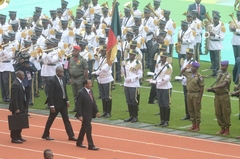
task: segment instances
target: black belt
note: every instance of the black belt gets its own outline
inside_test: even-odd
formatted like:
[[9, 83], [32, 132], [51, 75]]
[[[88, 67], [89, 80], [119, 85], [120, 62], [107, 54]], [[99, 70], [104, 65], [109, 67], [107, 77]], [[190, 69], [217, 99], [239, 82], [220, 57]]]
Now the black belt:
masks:
[[56, 66], [56, 64], [46, 64], [49, 66]]
[[201, 91], [196, 91], [198, 92], [186, 92], [189, 93], [199, 93]]
[[221, 40], [211, 39], [209, 40], [214, 41], [219, 41]]
[[2, 63], [10, 63], [10, 61], [2, 61]]

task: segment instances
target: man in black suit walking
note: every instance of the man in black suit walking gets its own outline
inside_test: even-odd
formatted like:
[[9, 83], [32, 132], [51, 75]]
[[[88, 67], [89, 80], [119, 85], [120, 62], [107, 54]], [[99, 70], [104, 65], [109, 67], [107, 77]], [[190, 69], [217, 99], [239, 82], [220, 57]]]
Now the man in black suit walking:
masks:
[[50, 140], [55, 140], [49, 136], [50, 132], [49, 133], [52, 124], [59, 112], [60, 112], [61, 116], [62, 116], [65, 128], [68, 136], [68, 140], [72, 141], [76, 141], [77, 140], [74, 136], [74, 134], [70, 121], [69, 122], [68, 112], [67, 108], [70, 107], [66, 90], [66, 84], [64, 80], [62, 80], [63, 74], [64, 76], [64, 71], [62, 67], [60, 66], [59, 65], [56, 69], [56, 75], [52, 77], [49, 79], [48, 90], [48, 95], [46, 103], [48, 103], [48, 105], [50, 108], [50, 113], [47, 121], [46, 124], [44, 132], [42, 136], [43, 139]]
[[99, 117], [100, 115], [95, 101], [93, 96], [91, 88], [92, 88], [92, 81], [90, 80], [84, 80], [83, 82], [83, 86], [84, 86], [78, 93], [77, 97], [76, 106], [77, 112], [75, 116], [77, 118], [82, 122], [82, 124], [78, 138], [76, 144], [76, 146], [83, 148], [85, 148], [87, 147], [82, 144], [85, 133], [86, 133], [88, 144], [88, 149], [91, 150], [96, 150], [100, 149], [96, 147], [95, 146], [92, 139], [92, 127], [91, 122], [92, 118]]
[[206, 10], [205, 6], [199, 3], [201, 3], [201, 0], [195, 0], [195, 3], [189, 5], [188, 10], [188, 11], [197, 10], [198, 12], [198, 19], [202, 20], [201, 21], [205, 18]]
[[[11, 97], [9, 106], [9, 110], [13, 113], [11, 114], [18, 114], [23, 113], [25, 112], [27, 108], [26, 101], [26, 97], [23, 84], [22, 83], [22, 82], [25, 77], [24, 72], [20, 71], [17, 71], [16, 75], [17, 77], [14, 81], [11, 88]], [[17, 143], [17, 144], [25, 142], [26, 140], [22, 138], [21, 134], [22, 130], [22, 129], [18, 130], [11, 130], [10, 135], [12, 139], [11, 142], [13, 143]]]

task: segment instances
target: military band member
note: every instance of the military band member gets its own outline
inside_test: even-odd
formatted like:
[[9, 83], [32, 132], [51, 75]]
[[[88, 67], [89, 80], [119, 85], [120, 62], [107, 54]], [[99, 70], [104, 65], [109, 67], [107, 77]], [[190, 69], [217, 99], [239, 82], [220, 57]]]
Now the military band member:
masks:
[[142, 16], [142, 10], [141, 12], [138, 8], [140, 2], [136, 0], [133, 0], [132, 3], [133, 14], [134, 18], [136, 16]]
[[[38, 23], [40, 19], [38, 18], [40, 18], [40, 14], [36, 12], [34, 12], [31, 24], [30, 25], [31, 29], [34, 30]], [[39, 27], [39, 26], [38, 25], [38, 27]]]
[[130, 42], [131, 42], [133, 38], [133, 34], [135, 34], [131, 31], [127, 31], [126, 38], [126, 39], [123, 43], [123, 48], [122, 48], [124, 55], [124, 59], [126, 60], [128, 56], [126, 55], [128, 55], [128, 51], [130, 48]]
[[163, 19], [163, 10], [160, 8], [161, 0], [155, 0], [153, 1], [154, 5], [154, 9], [155, 13], [159, 16], [157, 18], [154, 14], [154, 19], [160, 20], [158, 19]]
[[89, 52], [87, 48], [88, 43], [86, 42], [88, 41], [82, 40], [81, 40], [78, 45], [79, 45], [81, 49], [80, 56], [81, 56], [87, 61], [92, 60], [92, 56]]
[[58, 8], [57, 11], [57, 17], [61, 22], [61, 20], [65, 20], [63, 16], [62, 17], [63, 13], [63, 10], [60, 8]]
[[99, 65], [96, 71], [92, 72], [93, 75], [97, 75], [98, 76], [97, 78], [99, 85], [100, 96], [101, 96], [103, 108], [103, 112], [102, 117], [109, 118], [111, 117], [112, 104], [111, 89], [111, 82], [114, 80], [112, 76], [112, 66], [107, 63], [106, 54], [106, 50], [107, 46], [106, 45], [102, 45], [100, 46], [100, 50], [101, 56], [99, 61]]
[[83, 4], [84, 4], [82, 8], [81, 9], [84, 13], [83, 18], [89, 22], [93, 22], [92, 19], [93, 21], [94, 15], [94, 8], [90, 7], [89, 5], [89, 1], [88, 0], [84, 0]]
[[111, 18], [109, 14], [108, 16], [108, 13], [109, 9], [105, 7], [103, 7], [102, 10], [103, 15], [100, 20], [100, 22], [106, 24], [107, 27], [110, 27], [111, 25], [112, 16]]
[[211, 76], [217, 76], [217, 71], [219, 70], [219, 66], [221, 54], [221, 51], [223, 47], [222, 42], [224, 39], [225, 28], [219, 20], [221, 16], [219, 14], [215, 14], [213, 17], [213, 25], [211, 25], [212, 29], [209, 34], [210, 34], [209, 48], [210, 54], [210, 58], [212, 65], [212, 72]]
[[[187, 64], [187, 66], [181, 70], [181, 74], [185, 76], [187, 79], [187, 85], [186, 83], [187, 91], [187, 101], [188, 111], [192, 122], [192, 126], [188, 129], [196, 132], [199, 131], [200, 131], [201, 115], [201, 103], [204, 87], [204, 81], [202, 75], [198, 72], [198, 68], [200, 67], [199, 63], [195, 62], [192, 62], [192, 64]], [[190, 68], [190, 72], [185, 70], [189, 70]]]
[[123, 17], [122, 26], [122, 30], [124, 30], [126, 28], [130, 28], [134, 25], [134, 21], [133, 17], [130, 12], [130, 8], [126, 7], [125, 6], [124, 11], [125, 16]]
[[50, 29], [49, 20], [47, 19], [43, 18], [41, 19], [42, 21], [42, 28], [43, 28], [42, 32], [42, 36], [46, 39], [50, 39], [51, 37], [49, 30]]
[[236, 27], [233, 21], [231, 22], [229, 28], [230, 26], [230, 32], [233, 32], [232, 41], [231, 41], [233, 49], [235, 61], [236, 61], [237, 58], [240, 57], [240, 29], [238, 29], [240, 25], [240, 11], [238, 11], [236, 12], [237, 20], [236, 18], [235, 22], [237, 25]]
[[73, 30], [74, 34], [80, 34], [80, 33], [82, 29], [80, 26], [81, 26], [82, 20], [83, 19], [75, 19], [74, 24]]
[[74, 40], [74, 34], [70, 29], [69, 31], [68, 24], [68, 20], [61, 20], [62, 28], [60, 31], [62, 32], [62, 34], [61, 38], [63, 42], [68, 44], [72, 44]]
[[172, 12], [168, 10], [164, 10], [164, 16], [163, 20], [164, 19], [166, 23], [165, 28], [166, 33], [167, 31], [167, 35], [165, 39], [169, 41], [169, 53], [170, 55], [168, 56], [172, 57], [173, 53], [174, 43], [174, 37], [173, 37], [175, 32], [176, 26], [175, 22], [170, 18], [170, 13]]
[[19, 23], [19, 19], [16, 17], [17, 11], [9, 11], [9, 15], [10, 19], [8, 20], [8, 24], [9, 24], [13, 21], [17, 20]]
[[230, 134], [229, 129], [231, 125], [230, 119], [231, 111], [230, 97], [229, 94], [231, 81], [231, 77], [229, 73], [227, 72], [228, 66], [228, 61], [222, 61], [221, 64], [221, 69], [218, 73], [216, 83], [216, 85], [212, 87], [207, 89], [207, 91], [215, 92], [214, 107], [215, 105], [215, 113], [217, 120], [218, 124], [221, 128], [221, 130], [215, 134], [223, 135], [225, 136]]
[[68, 2], [64, 0], [61, 2], [61, 6], [63, 6], [61, 8], [63, 12], [62, 17], [64, 20], [70, 20], [71, 19], [71, 15], [69, 15], [69, 8], [67, 8]]
[[36, 12], [40, 15], [39, 19], [41, 19], [45, 17], [45, 16], [42, 12], [42, 8], [40, 7], [35, 7], [35, 12]]
[[[48, 79], [53, 76], [55, 76], [56, 71], [56, 65], [59, 61], [59, 59], [58, 54], [56, 50], [51, 50], [53, 51], [43, 52], [42, 55], [42, 62], [43, 62], [41, 70], [42, 81], [44, 88], [46, 96], [47, 96], [47, 89]], [[46, 49], [50, 49], [53, 48], [54, 42], [48, 39], [45, 43], [46, 45]]]
[[75, 22], [76, 20], [80, 20], [81, 22], [80, 26], [82, 29], [82, 21], [84, 21], [84, 19], [82, 18], [84, 14], [84, 12], [82, 10], [78, 9], [76, 11], [76, 17], [75, 17], [73, 22], [72, 20], [71, 27], [72, 28], [76, 27], [75, 26]]
[[153, 35], [155, 31], [156, 26], [154, 24], [154, 20], [150, 15], [151, 11], [149, 9], [145, 8], [144, 11], [144, 18], [142, 20], [143, 29], [147, 32], [146, 37], [145, 44], [146, 42], [147, 49], [145, 58], [146, 62], [146, 66], [149, 67], [150, 59], [150, 51], [152, 47], [152, 41]]
[[102, 9], [100, 5], [98, 4], [98, 0], [92, 0], [92, 4], [90, 4], [90, 7], [94, 9], [94, 13], [96, 14], [100, 14], [101, 15], [102, 14], [101, 9]]
[[178, 33], [178, 44], [182, 46], [180, 48], [178, 55], [179, 65], [180, 67], [180, 59], [183, 58], [185, 59], [186, 53], [186, 49], [188, 48], [192, 48], [193, 50], [194, 46], [194, 42], [195, 38], [194, 34], [195, 35], [191, 28], [188, 27], [189, 23], [185, 21], [181, 21], [181, 28]]
[[49, 11], [50, 13], [51, 19], [49, 20], [49, 24], [50, 24], [52, 29], [57, 30], [61, 29], [60, 28], [60, 24], [59, 26], [60, 20], [57, 16], [57, 11], [55, 10], [51, 10]]
[[172, 85], [170, 81], [171, 80], [172, 68], [171, 64], [167, 62], [167, 59], [169, 55], [169, 53], [165, 52], [160, 52], [160, 60], [157, 62], [155, 70], [155, 75], [157, 93], [158, 105], [160, 109], [160, 120], [161, 122], [157, 125], [155, 126], [160, 126], [167, 127], [169, 124], [170, 117], [171, 99], [171, 93]]
[[0, 26], [3, 31], [3, 32], [7, 32], [9, 29], [9, 25], [6, 21], [6, 15], [1, 14], [0, 16], [1, 20], [0, 22]]
[[[69, 72], [70, 80], [71, 85], [74, 97], [74, 104], [76, 101], [76, 99], [78, 91], [83, 87], [82, 85], [82, 81], [88, 78], [88, 65], [86, 60], [79, 54], [81, 50], [80, 46], [76, 45], [72, 47], [74, 48], [73, 49], [72, 56], [69, 61], [69, 65], [68, 68]], [[75, 112], [76, 110], [74, 107], [73, 111]]]
[[141, 62], [135, 59], [136, 53], [136, 51], [134, 50], [129, 50], [130, 58], [125, 61], [122, 61], [122, 65], [121, 72], [123, 76], [124, 74], [124, 91], [126, 99], [127, 105], [128, 103], [129, 118], [124, 120], [124, 122], [131, 122], [133, 123], [138, 121], [138, 105], [139, 101], [137, 101], [137, 97], [139, 93], [139, 89], [140, 85], [139, 79], [142, 78], [143, 74], [142, 69]]
[[[154, 72], [155, 70], [156, 65], [156, 61], [159, 61], [161, 57], [160, 53], [163, 52], [167, 52], [167, 50], [168, 46], [163, 44], [164, 42], [164, 41], [163, 37], [159, 36], [158, 35], [156, 39], [157, 43], [153, 45], [152, 53], [154, 53], [153, 64], [154, 68], [150, 68], [150, 70], [152, 69], [154, 70], [149, 72]], [[155, 104], [156, 94], [156, 83], [153, 81], [151, 83], [150, 81], [151, 85], [150, 93], [149, 97], [148, 104]], [[160, 113], [156, 113], [158, 114], [154, 114], [156, 115], [160, 115]], [[153, 76], [153, 80], [154, 79], [156, 76]]]
[[[18, 29], [19, 29], [19, 24], [17, 20], [13, 21], [12, 21], [10, 25], [11, 27], [13, 32], [15, 32], [15, 36], [16, 40], [20, 43], [20, 39], [22, 38], [22, 34], [21, 33]], [[21, 43], [23, 43], [22, 41]]]
[[[11, 62], [12, 58], [13, 58], [14, 54], [13, 46], [10, 44], [6, 46], [0, 51], [0, 60], [1, 58], [0, 67], [0, 74], [1, 90], [2, 98], [3, 102], [9, 102], [10, 96], [9, 90], [10, 92], [9, 81], [11, 84], [11, 73], [14, 72], [14, 68]], [[2, 36], [3, 40], [3, 45], [9, 43], [10, 39], [10, 36], [6, 35], [4, 35]]]
[[27, 20], [25, 19], [19, 19], [20, 23], [20, 25], [18, 31], [17, 33], [16, 31], [16, 38], [18, 41], [19, 43], [21, 40], [21, 45], [22, 45], [24, 40], [27, 39], [29, 40], [31, 35], [33, 34], [33, 31], [27, 28]]
[[37, 38], [37, 45], [40, 46], [41, 49], [44, 49], [45, 47], [45, 43], [46, 39], [43, 37], [42, 32], [42, 28], [40, 27], [35, 27], [34, 31], [36, 36], [37, 36], [38, 40]]
[[200, 49], [202, 38], [202, 24], [201, 20], [200, 20], [196, 17], [198, 17], [198, 11], [196, 10], [192, 10], [191, 13], [193, 17], [193, 21], [190, 27], [196, 32], [195, 40], [194, 44], [195, 42], [194, 50], [195, 54], [194, 52], [194, 59], [199, 62], [200, 60], [201, 49]]
[[[239, 98], [238, 103], [239, 101], [239, 112], [240, 112], [240, 97], [239, 99], [240, 95], [240, 81], [238, 81], [237, 86], [234, 87], [234, 92], [231, 92], [231, 96], [234, 96]], [[240, 121], [240, 113], [239, 113], [238, 118]], [[240, 75], [240, 74], [237, 75], [239, 79]], [[236, 137], [239, 138], [239, 137], [240, 136]], [[233, 76], [234, 78], [234, 73]]]
[[94, 14], [94, 18], [93, 22], [94, 20], [93, 32], [95, 33], [96, 37], [102, 36], [100, 35], [103, 34], [103, 28], [104, 30], [103, 25], [106, 27], [106, 25], [101, 23], [100, 20], [101, 16], [97, 14]]
[[[181, 59], [180, 61], [181, 67], [181, 71], [185, 68], [190, 65], [194, 62], [196, 62], [193, 58], [194, 53], [194, 49], [188, 48], [186, 50], [186, 57], [185, 59]], [[188, 113], [187, 97], [187, 78], [184, 76], [182, 76], [182, 82], [184, 97], [185, 108], [185, 112], [186, 116], [183, 118], [181, 119], [184, 120], [189, 120], [190, 118], [189, 111]], [[189, 69], [186, 69], [185, 72], [189, 72], [191, 71], [190, 67]]]

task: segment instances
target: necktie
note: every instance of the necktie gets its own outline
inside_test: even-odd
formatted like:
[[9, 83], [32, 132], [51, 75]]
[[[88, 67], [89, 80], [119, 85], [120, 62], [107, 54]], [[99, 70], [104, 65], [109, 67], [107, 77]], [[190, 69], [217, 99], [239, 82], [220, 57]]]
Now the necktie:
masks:
[[63, 99], [67, 98], [66, 97], [65, 92], [63, 85], [63, 82], [61, 78], [58, 79], [60, 79], [60, 83], [63, 94]]
[[93, 97], [91, 91], [89, 91], [89, 95], [93, 103]]
[[197, 4], [198, 15], [200, 16], [200, 4]]

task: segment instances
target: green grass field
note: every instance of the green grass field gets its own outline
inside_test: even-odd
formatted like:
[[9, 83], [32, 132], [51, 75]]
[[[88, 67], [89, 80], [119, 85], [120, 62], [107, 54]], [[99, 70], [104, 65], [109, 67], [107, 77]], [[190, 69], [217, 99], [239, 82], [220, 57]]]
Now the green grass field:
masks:
[[[173, 59], [173, 67], [174, 69], [172, 77], [173, 91], [172, 95], [171, 116], [170, 124], [169, 128], [177, 129], [182, 130], [186, 130], [191, 125], [191, 121], [184, 121], [179, 119], [185, 116], [184, 103], [182, 91], [182, 86], [180, 82], [175, 82], [174, 79], [175, 76], [179, 75], [180, 70], [177, 65], [177, 59]], [[215, 134], [219, 129], [217, 122], [215, 119], [213, 100], [214, 100], [214, 94], [205, 91], [202, 101], [202, 112], [201, 110], [202, 118], [201, 129], [200, 133], [211, 134]], [[148, 100], [150, 89], [149, 83], [144, 82], [140, 91], [140, 101], [139, 122], [149, 123], [156, 124], [160, 122], [159, 116], [153, 115], [159, 111], [158, 104], [148, 104]], [[121, 83], [116, 83], [116, 89], [112, 91], [113, 104], [112, 117], [108, 120], [123, 119], [128, 117], [127, 107], [124, 93], [123, 88], [119, 84]], [[228, 137], [234, 137], [240, 134], [238, 123], [239, 123], [238, 116], [235, 116], [239, 113], [238, 108], [238, 99], [234, 97], [231, 101], [232, 110], [231, 119], [232, 123], [231, 130], [231, 135]], [[44, 103], [46, 98], [43, 91], [40, 91], [41, 97], [35, 99], [35, 105], [31, 108], [41, 109], [45, 109]], [[102, 112], [101, 99], [97, 99], [98, 97], [98, 91], [96, 81], [95, 81], [93, 89], [94, 91], [94, 96], [98, 105], [100, 112]], [[207, 75], [212, 72], [202, 72], [201, 70], [208, 68], [210, 64], [206, 62], [202, 62], [199, 71], [202, 75]], [[73, 96], [70, 84], [67, 87], [68, 91], [68, 95], [70, 99], [71, 107], [69, 110], [72, 110], [73, 106]], [[205, 88], [210, 87], [214, 82], [217, 78], [205, 78]], [[232, 71], [232, 66], [229, 66], [229, 71]], [[232, 82], [231, 87], [232, 91], [234, 86]]]

